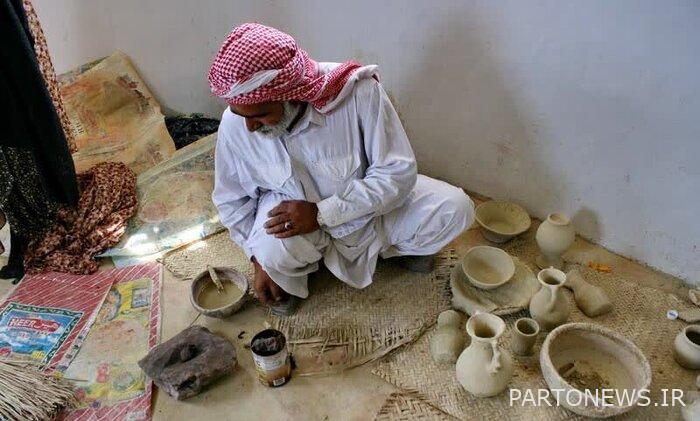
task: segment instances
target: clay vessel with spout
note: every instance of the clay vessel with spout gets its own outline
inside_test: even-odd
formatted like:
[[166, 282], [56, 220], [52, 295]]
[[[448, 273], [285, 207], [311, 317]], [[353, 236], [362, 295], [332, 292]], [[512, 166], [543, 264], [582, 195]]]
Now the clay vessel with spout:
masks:
[[501, 318], [493, 314], [478, 312], [469, 319], [466, 326], [467, 332], [471, 338], [471, 344], [462, 352], [457, 361], [456, 368], [456, 377], [465, 390], [479, 397], [485, 397], [497, 395], [506, 388], [514, 370], [512, 358], [509, 353], [498, 345], [498, 340], [505, 330], [505, 323]]
[[532, 298], [530, 302], [529, 309], [531, 315], [539, 324], [542, 331], [549, 331], [566, 322], [569, 316], [570, 312], [568, 301], [563, 292], [561, 287], [566, 281], [566, 275], [560, 270], [553, 268], [548, 268], [540, 271], [537, 276], [541, 286], [539, 290]]

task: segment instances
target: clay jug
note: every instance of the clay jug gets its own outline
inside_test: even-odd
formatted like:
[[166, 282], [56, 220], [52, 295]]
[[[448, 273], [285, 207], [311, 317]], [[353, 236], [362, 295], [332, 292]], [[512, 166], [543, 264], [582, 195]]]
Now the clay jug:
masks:
[[530, 302], [529, 309], [531, 315], [539, 324], [542, 331], [549, 331], [566, 322], [569, 316], [570, 312], [568, 301], [561, 288], [566, 281], [566, 275], [560, 270], [553, 268], [548, 268], [540, 271], [537, 276], [541, 286], [539, 290], [532, 298]]
[[462, 352], [457, 361], [456, 368], [456, 377], [465, 390], [479, 397], [485, 397], [497, 395], [506, 388], [514, 370], [512, 358], [508, 352], [499, 347], [498, 340], [505, 330], [505, 323], [501, 318], [492, 314], [478, 312], [469, 319], [466, 325], [467, 332], [471, 338], [471, 344]]
[[455, 310], [447, 310], [438, 315], [437, 327], [430, 340], [430, 349], [431, 355], [434, 361], [439, 364], [454, 364], [465, 346], [466, 340], [464, 333], [460, 328], [461, 317]]
[[553, 213], [548, 216], [546, 220], [541, 223], [536, 234], [536, 241], [540, 249], [541, 253], [536, 260], [537, 265], [542, 269], [550, 267], [561, 269], [563, 265], [563, 261], [561, 255], [573, 244], [575, 237], [574, 229], [568, 217], [561, 213]]
[[595, 317], [604, 314], [612, 310], [613, 305], [606, 293], [599, 287], [592, 285], [585, 281], [578, 271], [574, 269], [570, 271], [566, 274], [566, 280], [565, 287], [573, 291], [576, 304], [588, 317]]
[[674, 359], [682, 366], [689, 369], [700, 369], [700, 325], [689, 325], [679, 332], [674, 341]]

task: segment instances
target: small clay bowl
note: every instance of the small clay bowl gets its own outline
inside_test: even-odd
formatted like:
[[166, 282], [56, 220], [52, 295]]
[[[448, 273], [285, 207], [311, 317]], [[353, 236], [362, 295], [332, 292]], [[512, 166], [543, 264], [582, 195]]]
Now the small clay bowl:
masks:
[[[558, 327], [551, 331], [544, 341], [540, 354], [540, 365], [544, 379], [551, 390], [561, 390], [559, 403], [571, 411], [579, 415], [596, 418], [605, 418], [622, 414], [635, 407], [640, 396], [638, 392], [650, 389], [651, 379], [651, 368], [647, 359], [634, 343], [615, 332], [597, 325], [586, 323], [570, 323]], [[619, 399], [615, 396], [621, 396], [626, 392], [630, 399]], [[606, 402], [602, 400], [604, 396], [613, 398]], [[598, 391], [598, 399], [596, 402], [596, 391]]]
[[515, 265], [511, 256], [504, 251], [498, 248], [487, 246], [477, 246], [470, 249], [462, 259], [462, 269], [471, 283], [478, 288], [487, 290], [494, 289], [508, 282], [513, 276], [515, 272]]
[[226, 318], [240, 310], [249, 298], [250, 283], [246, 277], [234, 269], [227, 267], [215, 267], [214, 269], [219, 277], [222, 284], [228, 282], [235, 283], [237, 287], [243, 291], [242, 297], [237, 300], [218, 308], [210, 308], [202, 307], [198, 301], [200, 295], [204, 288], [211, 284], [211, 288], [215, 288], [208, 271], [204, 271], [194, 278], [191, 284], [190, 295], [190, 302], [197, 311], [205, 316], [217, 318]]
[[480, 204], [476, 209], [476, 220], [480, 226], [482, 233], [487, 240], [496, 243], [503, 243], [520, 234], [528, 230], [531, 224], [531, 219], [525, 209], [514, 203], [506, 202], [490, 201]]

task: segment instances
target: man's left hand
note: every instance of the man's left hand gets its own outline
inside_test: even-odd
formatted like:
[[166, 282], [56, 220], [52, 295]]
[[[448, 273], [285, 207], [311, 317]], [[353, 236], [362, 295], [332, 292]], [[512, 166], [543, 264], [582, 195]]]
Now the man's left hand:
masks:
[[278, 238], [286, 238], [298, 235], [309, 233], [319, 229], [317, 219], [318, 209], [315, 203], [299, 200], [294, 200], [290, 201], [283, 201], [268, 213], [269, 220], [264, 225], [268, 234], [273, 235]]

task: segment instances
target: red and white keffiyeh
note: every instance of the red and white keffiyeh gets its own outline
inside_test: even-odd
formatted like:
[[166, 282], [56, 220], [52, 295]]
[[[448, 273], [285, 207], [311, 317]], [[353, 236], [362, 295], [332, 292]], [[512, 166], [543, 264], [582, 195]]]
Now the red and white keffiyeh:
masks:
[[262, 102], [296, 100], [308, 102], [321, 111], [328, 112], [328, 105], [335, 100], [348, 84], [364, 77], [376, 77], [376, 66], [362, 66], [353, 60], [340, 64], [320, 64], [310, 58], [306, 51], [298, 47], [294, 39], [290, 36], [276, 29], [259, 24], [247, 23], [233, 29], [215, 57], [209, 71], [208, 78], [213, 94], [224, 99], [231, 105], [253, 104]]

